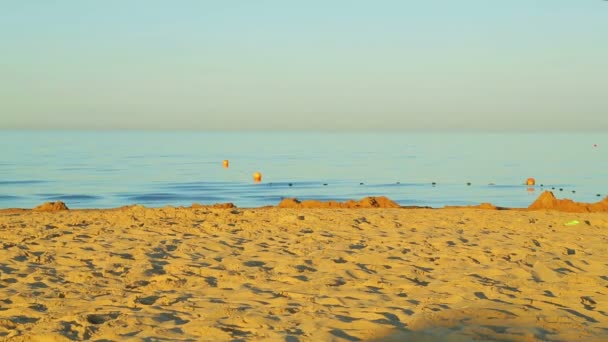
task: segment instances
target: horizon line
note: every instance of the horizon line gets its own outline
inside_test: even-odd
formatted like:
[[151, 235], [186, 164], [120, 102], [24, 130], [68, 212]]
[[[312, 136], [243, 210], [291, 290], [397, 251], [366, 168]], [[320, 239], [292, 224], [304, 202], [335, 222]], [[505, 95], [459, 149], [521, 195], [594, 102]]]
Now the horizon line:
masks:
[[27, 132], [40, 132], [44, 131], [49, 132], [53, 131], [60, 132], [129, 132], [188, 133], [214, 133], [223, 134], [256, 133], [292, 133], [299, 134], [303, 133], [312, 134], [319, 134], [323, 133], [330, 134], [399, 134], [403, 133], [412, 134], [520, 134], [561, 134], [584, 133], [597, 134], [608, 133], [608, 128], [584, 129], [572, 129], [568, 130], [564, 129], [545, 130], [533, 129], [505, 129], [501, 130], [495, 129], [399, 129], [392, 128], [388, 129], [291, 129], [210, 129], [184, 128], [146, 128], [124, 127], [104, 127], [100, 128], [88, 127], [67, 127], [63, 128], [53, 127], [49, 128], [35, 127], [0, 127], [0, 131]]

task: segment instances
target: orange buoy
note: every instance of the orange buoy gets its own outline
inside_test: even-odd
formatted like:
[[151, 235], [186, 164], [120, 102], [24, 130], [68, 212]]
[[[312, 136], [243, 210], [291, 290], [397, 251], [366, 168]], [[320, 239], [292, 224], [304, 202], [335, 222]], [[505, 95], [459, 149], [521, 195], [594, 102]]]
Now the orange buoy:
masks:
[[526, 182], [526, 185], [529, 186], [534, 186], [535, 184], [535, 179], [533, 178], [528, 178]]
[[229, 160], [223, 160], [223, 167], [225, 168], [229, 168]]
[[253, 178], [254, 182], [258, 183], [262, 181], [262, 174], [260, 172], [256, 172], [253, 174]]

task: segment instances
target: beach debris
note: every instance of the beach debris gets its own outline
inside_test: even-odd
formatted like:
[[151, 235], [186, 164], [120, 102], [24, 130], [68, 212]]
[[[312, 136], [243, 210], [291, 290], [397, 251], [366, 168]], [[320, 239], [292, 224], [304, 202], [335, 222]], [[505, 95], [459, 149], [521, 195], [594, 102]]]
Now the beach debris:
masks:
[[258, 183], [262, 181], [262, 174], [259, 172], [255, 172], [253, 175], [253, 179], [255, 183]]
[[229, 168], [229, 160], [223, 160], [223, 167], [225, 168]]
[[580, 222], [577, 220], [574, 220], [567, 222], [563, 225], [567, 226], [571, 226], [578, 225]]
[[569, 248], [566, 247], [564, 250], [564, 254], [567, 255], [575, 255], [576, 253], [575, 249]]
[[47, 202], [40, 205], [32, 209], [34, 211], [53, 212], [58, 211], [69, 210], [69, 209], [65, 203], [61, 201], [57, 201], [53, 202]]
[[534, 186], [535, 184], [535, 179], [531, 177], [529, 178], [527, 178], [526, 183], [527, 186]]

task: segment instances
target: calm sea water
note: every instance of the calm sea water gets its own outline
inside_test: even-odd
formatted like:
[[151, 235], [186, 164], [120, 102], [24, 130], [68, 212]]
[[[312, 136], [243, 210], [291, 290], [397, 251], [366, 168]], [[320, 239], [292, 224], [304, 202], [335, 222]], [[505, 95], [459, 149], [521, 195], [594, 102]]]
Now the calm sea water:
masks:
[[[608, 136], [599, 134], [357, 134], [247, 133], [43, 131], [0, 131], [0, 207], [32, 207], [46, 201], [62, 200], [71, 208], [105, 208], [137, 203], [152, 207], [190, 205], [194, 202], [202, 203], [231, 202], [242, 208], [276, 204], [284, 197], [327, 200], [358, 199], [365, 196], [385, 195], [404, 205], [423, 205], [435, 207], [491, 202], [499, 206], [526, 207], [545, 189], [555, 188], [556, 196], [594, 203], [608, 194]], [[263, 182], [257, 185], [251, 181], [254, 171], [263, 173]], [[536, 178], [537, 186], [530, 189], [523, 184], [528, 176]], [[228, 170], [221, 167], [224, 159], [231, 160]]]

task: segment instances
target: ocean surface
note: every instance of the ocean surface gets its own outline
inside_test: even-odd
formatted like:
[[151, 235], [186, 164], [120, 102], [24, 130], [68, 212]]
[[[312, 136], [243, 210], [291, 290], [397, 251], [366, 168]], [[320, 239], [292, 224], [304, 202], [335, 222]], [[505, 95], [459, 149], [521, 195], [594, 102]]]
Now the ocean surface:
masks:
[[[283, 198], [331, 200], [359, 199], [365, 196], [385, 195], [403, 205], [441, 207], [447, 205], [467, 205], [488, 202], [505, 207], [526, 207], [544, 190], [551, 190], [559, 197], [594, 203], [608, 195], [608, 134], [461, 134], [283, 133], [223, 133], [111, 131], [0, 131], [0, 208], [30, 208], [47, 201], [62, 200], [71, 208], [105, 208], [136, 204], [152, 207], [173, 206], [190, 206], [193, 202], [207, 204], [231, 202], [242, 208], [275, 205]], [[252, 180], [252, 174], [257, 171], [263, 174], [263, 181], [256, 185]], [[534, 188], [523, 185], [528, 177], [535, 177], [537, 184]], [[221, 165], [225, 158], [231, 162], [227, 170]]]

